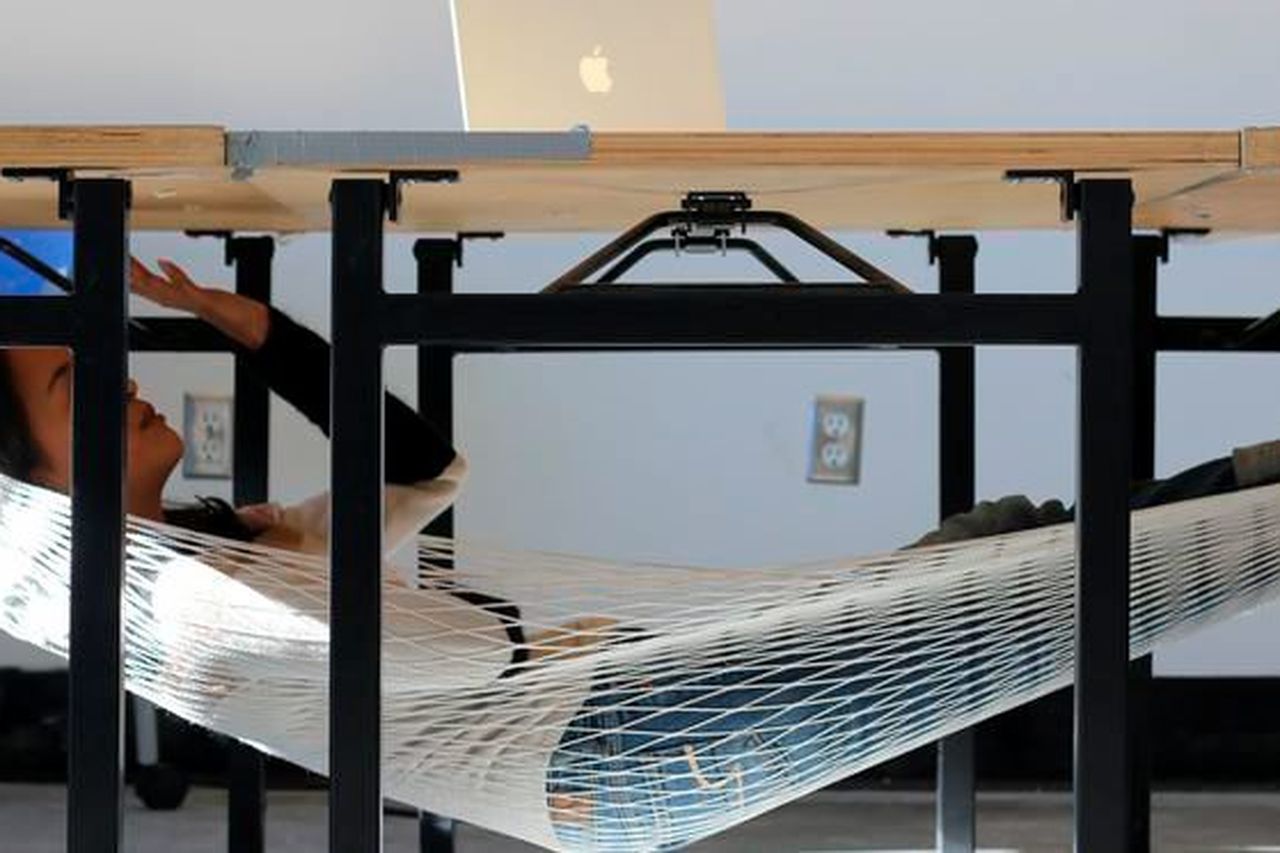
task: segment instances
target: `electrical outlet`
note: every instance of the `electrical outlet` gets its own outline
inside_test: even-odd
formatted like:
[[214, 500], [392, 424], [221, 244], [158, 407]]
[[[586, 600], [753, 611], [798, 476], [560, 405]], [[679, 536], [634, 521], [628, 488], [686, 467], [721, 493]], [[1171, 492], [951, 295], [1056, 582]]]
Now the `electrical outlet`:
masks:
[[184, 397], [184, 432], [185, 446], [183, 472], [185, 477], [211, 479], [230, 479], [232, 475], [233, 454], [232, 437], [232, 422], [233, 402], [231, 397], [186, 395]]
[[844, 395], [818, 395], [813, 405], [808, 481], [817, 483], [858, 484], [860, 475], [862, 424], [864, 402], [862, 398]]

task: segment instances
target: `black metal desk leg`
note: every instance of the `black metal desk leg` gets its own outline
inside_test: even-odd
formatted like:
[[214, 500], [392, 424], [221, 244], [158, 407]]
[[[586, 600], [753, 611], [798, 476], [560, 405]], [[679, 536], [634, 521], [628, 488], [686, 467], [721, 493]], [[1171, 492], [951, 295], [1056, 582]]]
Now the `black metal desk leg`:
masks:
[[[233, 440], [234, 456], [233, 501], [237, 506], [265, 502], [269, 494], [269, 389], [237, 359], [235, 367]], [[253, 746], [237, 742], [232, 745], [229, 758], [228, 789], [228, 853], [264, 853], [266, 794], [264, 757]], [[227, 259], [235, 264], [237, 293], [269, 304], [271, 299], [271, 268], [275, 242], [271, 237], [232, 238], [227, 242]]]
[[329, 823], [330, 850], [336, 853], [371, 853], [382, 850], [381, 739], [381, 550], [383, 507], [383, 391], [381, 317], [383, 234], [386, 188], [381, 180], [335, 180], [332, 187], [333, 245], [332, 251], [331, 554], [330, 768]]
[[419, 814], [419, 847], [420, 853], [452, 853], [455, 849], [455, 825], [454, 820], [422, 810]]
[[[1134, 321], [1133, 360], [1134, 366], [1133, 481], [1142, 481], [1154, 478], [1155, 460], [1157, 286], [1159, 265], [1167, 256], [1167, 237], [1154, 235], [1143, 235], [1134, 238]], [[1153, 658], [1149, 655], [1131, 663], [1130, 672], [1130, 741], [1131, 769], [1129, 850], [1133, 853], [1149, 853], [1151, 836], [1150, 819], [1152, 759], [1152, 744], [1150, 735]]]
[[[454, 352], [447, 347], [419, 345], [417, 358], [419, 410], [429, 417], [447, 440], [452, 442], [454, 413], [453, 398], [454, 387], [452, 375]], [[451, 239], [428, 238], [417, 240], [414, 245], [414, 254], [417, 262], [419, 294], [449, 294], [453, 292], [453, 274], [458, 252], [458, 241]], [[428, 529], [431, 534], [452, 537], [454, 530], [452, 507], [434, 520]]]
[[[971, 509], [975, 499], [975, 363], [973, 347], [948, 347], [939, 351], [939, 420], [940, 519]], [[937, 782], [936, 843], [940, 853], [973, 853], [976, 837], [974, 731], [970, 729], [949, 736], [937, 744]], [[973, 293], [975, 288], [975, 260], [978, 244], [973, 236], [943, 236], [934, 238], [933, 252], [939, 263], [939, 288], [941, 293]]]
[[69, 774], [67, 848], [70, 853], [115, 853], [121, 845], [122, 731], [123, 707], [121, 608], [124, 514], [127, 509], [123, 476], [126, 454], [125, 406], [128, 356], [127, 335], [127, 287], [129, 183], [114, 179], [77, 180], [74, 186], [75, 360], [74, 368], [69, 729]]
[[[453, 441], [453, 380], [452, 376], [453, 354], [448, 348], [419, 345], [417, 362], [419, 410], [431, 418], [446, 438]], [[453, 272], [458, 253], [458, 242], [453, 239], [427, 238], [415, 241], [414, 254], [417, 264], [419, 293], [451, 293], [453, 289]], [[419, 814], [419, 853], [452, 853], [455, 849], [455, 824], [450, 819], [424, 811]], [[449, 509], [434, 520], [427, 530], [430, 534], [449, 537], [454, 533], [453, 510]]]
[[1129, 621], [1129, 480], [1132, 469], [1133, 407], [1133, 243], [1131, 229], [1133, 194], [1129, 180], [1084, 180], [1078, 186], [1079, 291], [1086, 319], [1078, 360], [1079, 408], [1079, 451], [1078, 464], [1075, 735], [1075, 848], [1082, 853], [1126, 853], [1129, 839], [1128, 668]]

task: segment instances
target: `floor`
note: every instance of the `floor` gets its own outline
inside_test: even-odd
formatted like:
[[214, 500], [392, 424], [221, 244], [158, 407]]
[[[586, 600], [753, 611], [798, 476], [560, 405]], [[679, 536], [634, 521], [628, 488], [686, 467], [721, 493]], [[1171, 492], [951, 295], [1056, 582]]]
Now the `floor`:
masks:
[[[925, 851], [932, 849], [932, 797], [928, 794], [893, 792], [843, 792], [818, 794], [689, 849], [695, 853], [745, 853], [749, 851], [793, 851], [797, 853], [852, 853]], [[1157, 794], [1153, 815], [1155, 850], [1164, 853], [1231, 851], [1238, 853], [1280, 853], [1280, 793]], [[992, 793], [979, 796], [979, 848], [990, 853], [1035, 853], [1070, 850], [1070, 798], [1062, 793]], [[180, 812], [148, 812], [128, 796], [125, 850], [134, 853], [221, 853], [225, 850], [225, 795], [215, 789], [196, 789]], [[65, 795], [61, 787], [0, 784], [0, 847], [7, 853], [60, 853], [64, 848]], [[267, 848], [272, 853], [325, 851], [326, 807], [323, 792], [273, 792], [270, 797]], [[530, 853], [534, 848], [465, 826], [459, 838], [458, 853]], [[387, 816], [385, 850], [416, 853], [416, 821], [405, 817]]]

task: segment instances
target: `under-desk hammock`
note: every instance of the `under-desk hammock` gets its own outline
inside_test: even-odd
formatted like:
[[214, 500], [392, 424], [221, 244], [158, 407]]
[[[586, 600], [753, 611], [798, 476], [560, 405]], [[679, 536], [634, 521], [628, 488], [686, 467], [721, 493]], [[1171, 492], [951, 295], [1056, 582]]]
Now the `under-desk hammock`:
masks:
[[[733, 571], [629, 564], [543, 553], [516, 553], [426, 537], [420, 541], [422, 589], [385, 587], [383, 771], [386, 795], [556, 849], [651, 850], [686, 844], [1069, 683], [1073, 665], [1074, 529], [1066, 524], [952, 545], [791, 567]], [[328, 740], [326, 582], [322, 560], [130, 520], [125, 597], [128, 689], [192, 722], [235, 736], [311, 769], [325, 773]], [[1157, 643], [1255, 606], [1280, 590], [1280, 487], [1272, 486], [1136, 512], [1132, 540], [1132, 653], [1144, 654]], [[69, 502], [67, 497], [0, 478], [0, 628], [65, 656], [68, 633]], [[523, 635], [547, 653], [514, 663], [501, 613], [485, 611], [487, 598], [448, 592], [451, 587], [503, 598], [520, 606]]]

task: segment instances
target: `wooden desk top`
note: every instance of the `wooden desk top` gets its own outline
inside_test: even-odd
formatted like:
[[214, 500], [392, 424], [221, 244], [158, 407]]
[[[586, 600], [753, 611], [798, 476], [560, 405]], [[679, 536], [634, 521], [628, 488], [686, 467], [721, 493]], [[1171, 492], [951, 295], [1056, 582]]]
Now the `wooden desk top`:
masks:
[[[657, 210], [675, 207], [688, 190], [745, 190], [759, 209], [784, 209], [827, 229], [1020, 229], [1061, 227], [1058, 190], [1052, 183], [1012, 183], [1003, 179], [1006, 170], [1074, 170], [1078, 176], [1130, 176], [1137, 194], [1135, 225], [1142, 228], [1203, 228], [1231, 232], [1280, 232], [1280, 128], [1178, 132], [784, 133], [646, 134], [383, 134], [231, 133], [214, 126], [0, 127], [0, 167], [74, 168], [79, 176], [124, 176], [134, 181], [133, 226], [153, 230], [210, 229], [283, 232], [328, 231], [328, 184], [334, 176], [385, 175], [387, 169], [458, 169], [461, 179], [455, 184], [407, 184], [399, 229], [414, 232], [494, 230], [513, 232], [618, 231]], [[0, 181], [0, 227], [36, 227], [57, 225], [52, 181]]]

